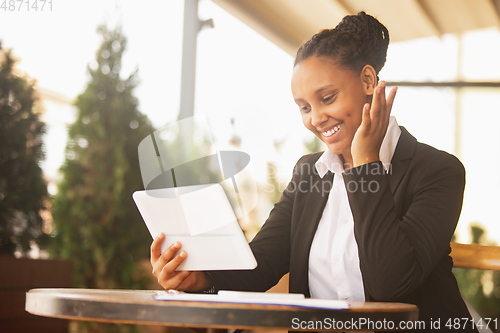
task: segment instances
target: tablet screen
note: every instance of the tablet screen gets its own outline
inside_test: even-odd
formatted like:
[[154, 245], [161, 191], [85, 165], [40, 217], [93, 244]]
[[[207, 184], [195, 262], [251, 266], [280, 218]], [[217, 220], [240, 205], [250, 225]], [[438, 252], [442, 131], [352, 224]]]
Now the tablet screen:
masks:
[[162, 232], [166, 235], [161, 248], [162, 253], [172, 244], [177, 241], [181, 242], [183, 250], [187, 252], [188, 256], [176, 270], [215, 270], [254, 269], [257, 264], [221, 184], [205, 184], [201, 185], [185, 186], [134, 192], [133, 198], [143, 218], [152, 237], [156, 237]]

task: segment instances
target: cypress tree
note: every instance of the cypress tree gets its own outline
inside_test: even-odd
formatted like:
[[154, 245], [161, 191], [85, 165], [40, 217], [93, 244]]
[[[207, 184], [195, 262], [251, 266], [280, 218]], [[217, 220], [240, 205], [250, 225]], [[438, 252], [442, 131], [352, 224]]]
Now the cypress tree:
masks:
[[15, 67], [16, 62], [10, 50], [3, 50], [0, 42], [0, 254], [13, 254], [18, 251], [24, 254], [30, 249], [32, 240], [43, 248], [48, 238], [42, 231], [43, 222], [41, 214], [47, 207], [48, 199], [47, 187], [39, 163], [44, 157], [42, 142], [42, 137], [45, 131], [45, 125], [40, 119], [39, 108], [33, 81], [22, 75], [17, 75]]
[[143, 138], [154, 131], [150, 122], [138, 109], [137, 101], [132, 92], [136, 84], [136, 72], [124, 80], [120, 76], [122, 57], [126, 47], [126, 39], [119, 29], [111, 31], [102, 26], [97, 29], [102, 37], [102, 43], [96, 54], [97, 69], [87, 68], [90, 78], [85, 91], [76, 98], [77, 118], [69, 129], [65, 163], [61, 168], [62, 177], [54, 203], [53, 215], [55, 227], [51, 250], [54, 255], [72, 259], [74, 263], [74, 286], [90, 288], [127, 288], [140, 289], [145, 287], [145, 279], [138, 274], [138, 263], [141, 259], [148, 258], [151, 239], [132, 198], [132, 193], [143, 188], [138, 158], [138, 145]]

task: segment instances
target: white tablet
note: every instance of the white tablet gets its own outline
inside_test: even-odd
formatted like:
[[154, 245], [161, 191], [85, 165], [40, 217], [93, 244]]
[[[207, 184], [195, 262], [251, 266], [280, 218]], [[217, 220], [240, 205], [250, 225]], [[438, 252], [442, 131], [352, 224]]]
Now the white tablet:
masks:
[[181, 242], [183, 250], [189, 254], [177, 270], [218, 270], [251, 269], [256, 267], [257, 263], [239, 225], [233, 210], [223, 189], [220, 184], [207, 184], [205, 185], [198, 185], [139, 191], [133, 193], [133, 198], [153, 238], [163, 232], [166, 236], [162, 244], [161, 250], [162, 254], [171, 244], [177, 241]]

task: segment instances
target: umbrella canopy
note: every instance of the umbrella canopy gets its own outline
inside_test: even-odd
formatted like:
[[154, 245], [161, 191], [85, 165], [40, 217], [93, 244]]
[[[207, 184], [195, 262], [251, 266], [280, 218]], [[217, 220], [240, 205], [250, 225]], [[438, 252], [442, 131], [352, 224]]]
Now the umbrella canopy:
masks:
[[402, 41], [435, 35], [440, 36], [447, 33], [459, 33], [469, 30], [493, 27], [500, 27], [500, 0], [211, 0], [216, 4], [243, 22], [288, 53], [294, 55], [297, 48], [314, 34], [322, 29], [335, 27], [338, 22], [346, 15], [355, 14], [363, 10], [380, 20], [387, 27], [390, 32], [391, 41]]

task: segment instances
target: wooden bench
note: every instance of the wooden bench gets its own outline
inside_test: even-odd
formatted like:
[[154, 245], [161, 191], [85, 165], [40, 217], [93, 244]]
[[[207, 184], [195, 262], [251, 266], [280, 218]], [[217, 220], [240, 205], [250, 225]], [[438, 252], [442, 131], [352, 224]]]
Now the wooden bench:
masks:
[[500, 246], [487, 246], [475, 244], [464, 244], [453, 242], [450, 243], [452, 249], [451, 256], [454, 262], [454, 267], [463, 268], [493, 270], [500, 271]]
[[[458, 268], [475, 269], [500, 271], [500, 246], [489, 246], [474, 244], [464, 244], [453, 242], [450, 243], [452, 249], [451, 256], [454, 263], [454, 267]], [[479, 314], [468, 301], [464, 298], [466, 304], [472, 317], [476, 323], [482, 318]], [[481, 333], [491, 333], [493, 330], [484, 328], [478, 327], [478, 331]]]

